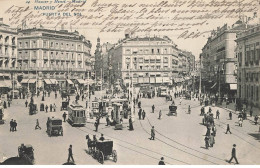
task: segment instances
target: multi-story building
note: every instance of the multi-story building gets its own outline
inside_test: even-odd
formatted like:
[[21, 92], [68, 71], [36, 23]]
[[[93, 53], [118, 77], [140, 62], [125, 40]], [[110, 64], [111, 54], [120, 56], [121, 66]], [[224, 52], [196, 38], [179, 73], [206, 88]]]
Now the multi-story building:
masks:
[[65, 84], [64, 80], [71, 84], [71, 79], [81, 79], [80, 81], [87, 78], [87, 73], [91, 71], [90, 53], [91, 45], [90, 41], [86, 40], [84, 36], [80, 35], [77, 31], [73, 32], [69, 32], [66, 30], [61, 30], [59, 31], [40, 28], [34, 28], [28, 29], [18, 30], [18, 46], [17, 67], [24, 80], [22, 82], [36, 83], [37, 87], [43, 86], [45, 80], [45, 84], [55, 83], [59, 83], [62, 88]]
[[126, 38], [121, 41], [109, 50], [109, 55], [111, 62], [112, 67], [110, 75], [112, 83], [121, 78], [125, 84], [129, 84], [131, 77], [134, 84], [144, 84], [148, 83], [153, 84], [172, 83], [172, 78], [173, 74], [178, 74], [178, 53], [177, 45], [172, 42], [168, 37], [135, 37], [131, 38], [127, 33]]
[[237, 97], [243, 100], [247, 100], [247, 102], [251, 104], [259, 107], [260, 103], [259, 99], [260, 93], [260, 65], [259, 67], [260, 59], [260, 24], [256, 25], [246, 29], [246, 31], [242, 32], [237, 35], [237, 40], [236, 38], [237, 46], [236, 52], [238, 59], [238, 90]]
[[[14, 74], [16, 66], [17, 66], [17, 33], [16, 29], [13, 29], [11, 28], [7, 25], [2, 22], [2, 20], [1, 19], [0, 26], [0, 81], [0, 87], [8, 87], [12, 88], [12, 83], [15, 84], [9, 79], [15, 79], [16, 77]], [[17, 84], [16, 80], [15, 83], [16, 84]]]
[[245, 28], [245, 24], [240, 20], [233, 24], [231, 28], [225, 24], [222, 28], [218, 27], [216, 31], [212, 31], [211, 35], [202, 50], [202, 65], [203, 63], [202, 77], [204, 80], [204, 86], [207, 85], [207, 89], [214, 93], [219, 93], [220, 90], [221, 97], [222, 96], [228, 93], [230, 97], [234, 97], [236, 93], [237, 76], [236, 71], [237, 64], [237, 60], [235, 52], [236, 44], [235, 39], [236, 41], [236, 33], [243, 31]]
[[104, 82], [108, 82], [109, 76], [109, 57], [108, 52], [113, 46], [113, 45], [107, 42], [102, 45], [100, 43], [100, 38], [97, 39], [97, 44], [95, 52], [95, 63], [94, 70], [95, 68], [96, 79], [101, 80], [101, 76], [103, 81]]

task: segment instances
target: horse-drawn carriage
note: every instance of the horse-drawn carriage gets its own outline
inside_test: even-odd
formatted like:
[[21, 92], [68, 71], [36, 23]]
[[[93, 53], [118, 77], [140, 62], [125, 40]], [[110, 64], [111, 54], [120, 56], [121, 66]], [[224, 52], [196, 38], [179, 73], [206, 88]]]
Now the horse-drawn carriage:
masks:
[[32, 115], [37, 113], [38, 111], [37, 104], [34, 104], [30, 103], [29, 106], [29, 115]]
[[49, 116], [46, 124], [47, 128], [47, 132], [49, 136], [55, 135], [59, 135], [63, 136], [63, 132], [62, 121], [61, 119], [53, 118], [49, 118]]
[[177, 116], [177, 106], [175, 104], [171, 104], [169, 107], [169, 111], [168, 116], [173, 116], [173, 115]]
[[69, 101], [62, 101], [61, 110], [67, 110], [67, 109], [69, 105]]
[[27, 164], [34, 164], [34, 152], [33, 152], [34, 150], [32, 146], [33, 145], [28, 145], [20, 144], [22, 145], [18, 147], [18, 154], [19, 158], [20, 158], [26, 161], [27, 162], [29, 163]]
[[88, 152], [93, 158], [98, 160], [99, 163], [103, 164], [105, 159], [106, 160], [110, 158], [108, 157], [112, 157], [113, 161], [116, 162], [117, 162], [117, 154], [116, 150], [113, 150], [113, 141], [109, 140], [99, 141], [90, 140], [89, 136], [87, 134], [88, 146]]

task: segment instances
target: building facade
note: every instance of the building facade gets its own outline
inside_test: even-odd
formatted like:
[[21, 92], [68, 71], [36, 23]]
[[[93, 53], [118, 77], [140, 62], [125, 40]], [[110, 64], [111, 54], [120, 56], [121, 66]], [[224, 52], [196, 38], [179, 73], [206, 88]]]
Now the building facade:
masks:
[[[32, 29], [28, 29], [18, 30], [18, 47], [17, 64], [17, 68], [19, 75], [23, 76], [23, 79], [30, 79], [28, 82], [32, 83], [36, 82], [36, 87], [43, 87], [44, 82], [48, 83], [51, 82], [52, 84], [56, 83], [60, 83], [60, 86], [64, 85], [64, 81], [74, 79], [87, 79], [87, 73], [91, 71], [91, 67], [90, 54], [91, 45], [90, 41], [86, 40], [84, 36], [80, 35], [77, 31], [73, 32], [69, 32], [66, 30], [62, 30], [58, 31], [39, 28], [34, 28]], [[51, 81], [46, 82], [49, 78]], [[22, 81], [26, 83], [25, 80]]]
[[131, 38], [127, 33], [126, 38], [118, 43], [114, 47], [109, 50], [109, 55], [111, 62], [112, 67], [111, 70], [111, 79], [112, 83], [117, 81], [117, 79], [123, 79], [124, 84], [128, 85], [130, 83], [130, 79], [132, 79], [133, 84], [170, 84], [172, 83], [174, 74], [178, 74], [178, 62], [179, 50], [177, 49], [177, 45], [172, 42], [168, 37], [135, 37]]
[[237, 47], [236, 52], [238, 59], [238, 92], [237, 97], [255, 106], [259, 107], [260, 103], [259, 99], [260, 93], [260, 65], [259, 67], [260, 59], [260, 26], [259, 24], [249, 28], [245, 31], [238, 34], [236, 42], [237, 42]]
[[238, 21], [230, 27], [226, 24], [222, 27], [218, 27], [216, 31], [213, 30], [210, 37], [209, 37], [207, 42], [202, 49], [202, 62], [203, 66], [202, 71], [202, 78], [204, 85], [208, 91], [224, 96], [235, 97], [237, 88], [237, 60], [235, 52], [236, 44], [235, 39], [236, 41], [236, 34], [244, 30], [246, 25], [241, 22], [243, 21]]
[[[17, 33], [16, 29], [13, 29], [8, 26], [1, 21], [0, 24], [0, 87], [3, 88], [11, 88], [17, 85], [17, 81], [13, 82], [16, 77], [15, 72], [17, 65]], [[2, 91], [4, 92], [8, 90], [3, 91], [3, 89], [1, 89], [1, 93]]]

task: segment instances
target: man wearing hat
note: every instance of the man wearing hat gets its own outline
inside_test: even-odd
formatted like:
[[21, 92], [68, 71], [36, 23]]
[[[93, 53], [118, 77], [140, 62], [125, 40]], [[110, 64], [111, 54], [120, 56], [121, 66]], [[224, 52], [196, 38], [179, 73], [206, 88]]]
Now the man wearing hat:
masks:
[[229, 160], [229, 164], [231, 162], [234, 157], [235, 160], [237, 165], [238, 164], [239, 164], [237, 159], [236, 156], [236, 144], [233, 144], [232, 155], [231, 159]]
[[155, 130], [153, 125], [151, 131], [151, 136], [150, 140], [155, 140]]
[[164, 157], [161, 157], [161, 160], [160, 160], [158, 165], [165, 165], [164, 161]]
[[68, 150], [69, 151], [68, 158], [67, 162], [69, 163], [70, 159], [71, 158], [74, 163], [74, 160], [72, 150], [72, 146], [71, 144]]
[[102, 133], [101, 136], [99, 139], [100, 141], [104, 141], [105, 139]]

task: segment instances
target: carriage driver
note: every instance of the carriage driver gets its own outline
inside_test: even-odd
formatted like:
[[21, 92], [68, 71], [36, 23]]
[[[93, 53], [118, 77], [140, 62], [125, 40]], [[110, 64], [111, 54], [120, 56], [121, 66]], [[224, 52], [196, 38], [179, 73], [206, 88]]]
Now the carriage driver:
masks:
[[104, 141], [105, 139], [102, 133], [101, 136], [99, 139], [100, 141]]

